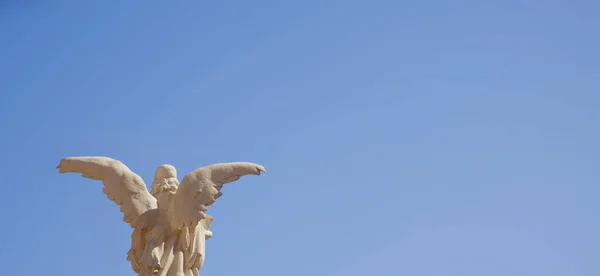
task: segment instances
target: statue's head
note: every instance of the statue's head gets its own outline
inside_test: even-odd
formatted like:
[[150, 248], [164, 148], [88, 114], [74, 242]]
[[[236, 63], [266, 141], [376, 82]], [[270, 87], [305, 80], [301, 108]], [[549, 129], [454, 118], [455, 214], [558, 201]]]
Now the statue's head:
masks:
[[155, 175], [151, 187], [151, 194], [155, 195], [162, 192], [168, 191], [175, 192], [179, 183], [177, 179], [177, 175], [176, 170], [172, 165], [165, 164], [160, 166], [156, 169]]
[[177, 177], [177, 173], [175, 168], [171, 165], [167, 164], [163, 164], [157, 168], [155, 174], [154, 179], [172, 178], [176, 178]]

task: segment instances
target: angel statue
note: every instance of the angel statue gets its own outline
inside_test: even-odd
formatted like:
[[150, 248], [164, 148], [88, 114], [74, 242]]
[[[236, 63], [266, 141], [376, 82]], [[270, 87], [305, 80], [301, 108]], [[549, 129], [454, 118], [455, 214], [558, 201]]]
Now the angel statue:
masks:
[[176, 170], [172, 165], [162, 165], [157, 168], [150, 192], [141, 178], [120, 161], [105, 157], [70, 157], [62, 159], [57, 167], [60, 173], [80, 173], [83, 177], [102, 181], [104, 186], [103, 191], [113, 202], [120, 206], [120, 210], [124, 215], [123, 220], [133, 228], [131, 248], [127, 254], [127, 260], [131, 262], [132, 268], [139, 276], [198, 276], [205, 259], [205, 241], [213, 235], [209, 229], [214, 218], [205, 213], [208, 206], [212, 205], [222, 194], [220, 191], [223, 185], [237, 180], [244, 175], [259, 175], [265, 171], [264, 167], [257, 164], [246, 162], [238, 162], [215, 164], [197, 169], [185, 176], [180, 184], [177, 179]]

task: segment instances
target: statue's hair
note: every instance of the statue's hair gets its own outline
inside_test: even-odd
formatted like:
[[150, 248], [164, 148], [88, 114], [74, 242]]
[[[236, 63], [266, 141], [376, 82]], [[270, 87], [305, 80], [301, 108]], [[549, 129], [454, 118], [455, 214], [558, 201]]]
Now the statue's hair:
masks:
[[154, 180], [151, 186], [151, 191], [149, 192], [153, 195], [157, 194], [165, 191], [174, 192], [177, 190], [179, 183], [177, 179], [173, 177], [173, 178], [154, 179]]

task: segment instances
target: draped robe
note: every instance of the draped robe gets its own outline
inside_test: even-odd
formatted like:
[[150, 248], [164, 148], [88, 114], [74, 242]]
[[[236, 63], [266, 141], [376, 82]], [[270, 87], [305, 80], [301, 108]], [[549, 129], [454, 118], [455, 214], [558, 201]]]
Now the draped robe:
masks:
[[[167, 220], [169, 217], [165, 215], [159, 215], [157, 221], [150, 222], [146, 227], [141, 227], [135, 228], [132, 234], [132, 245], [127, 258], [131, 263], [133, 270], [141, 276], [199, 276], [199, 270], [203, 265], [205, 257], [205, 241], [213, 235], [209, 229], [214, 217], [210, 216], [193, 225], [185, 225], [178, 229], [171, 229]], [[158, 202], [158, 211], [164, 214], [168, 211], [168, 207], [174, 193], [166, 191], [156, 195]]]

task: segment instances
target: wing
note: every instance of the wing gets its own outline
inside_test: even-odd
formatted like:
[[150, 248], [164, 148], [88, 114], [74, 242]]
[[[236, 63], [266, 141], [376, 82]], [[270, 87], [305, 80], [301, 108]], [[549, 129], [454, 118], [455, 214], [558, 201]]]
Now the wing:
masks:
[[246, 162], [234, 162], [232, 163], [226, 163], [216, 164], [200, 168], [186, 175], [177, 190], [174, 196], [174, 204], [171, 213], [171, 225], [175, 228], [179, 228], [183, 225], [194, 225], [202, 219], [206, 218], [205, 212], [208, 206], [212, 205], [222, 194], [220, 191], [223, 185], [237, 180], [241, 177], [247, 175], [260, 175], [261, 172], [266, 172], [264, 167], [257, 164]]
[[134, 229], [139, 218], [149, 210], [157, 209], [157, 200], [148, 191], [141, 177], [134, 173], [120, 161], [105, 157], [70, 157], [62, 159], [57, 167], [60, 173], [81, 173], [83, 177], [91, 179], [103, 181], [104, 186], [103, 191], [108, 197], [111, 200], [120, 206], [120, 210], [124, 213], [123, 221], [129, 223]]

